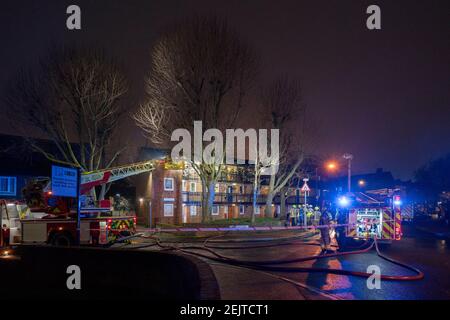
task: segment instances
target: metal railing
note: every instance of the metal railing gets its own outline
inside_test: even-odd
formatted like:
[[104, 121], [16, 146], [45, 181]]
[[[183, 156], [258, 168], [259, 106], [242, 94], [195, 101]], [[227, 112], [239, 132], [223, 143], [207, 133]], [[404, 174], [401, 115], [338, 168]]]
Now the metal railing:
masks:
[[[245, 193], [247, 194], [235, 193], [215, 193], [214, 198], [214, 203], [223, 204], [253, 204], [253, 194]], [[196, 203], [200, 204], [202, 200], [202, 192], [182, 192], [182, 199], [183, 203]], [[287, 196], [286, 199], [286, 205], [296, 205], [304, 203], [304, 198], [301, 196], [299, 200], [296, 196]], [[260, 205], [264, 205], [267, 199], [267, 195], [261, 194], [257, 196], [257, 200], [256, 202]], [[274, 197], [273, 204], [280, 204], [280, 195]]]

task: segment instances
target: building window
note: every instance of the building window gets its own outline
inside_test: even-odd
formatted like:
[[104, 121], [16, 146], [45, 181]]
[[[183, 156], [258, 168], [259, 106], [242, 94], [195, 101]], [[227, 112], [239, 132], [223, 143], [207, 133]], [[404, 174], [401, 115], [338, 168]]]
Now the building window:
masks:
[[214, 189], [215, 187], [215, 192], [218, 193], [220, 192], [220, 187], [219, 183], [216, 183]]
[[255, 214], [260, 214], [260, 206], [256, 206], [255, 209]]
[[190, 215], [192, 216], [196, 216], [197, 214], [197, 207], [195, 206], [190, 206]]
[[174, 205], [171, 203], [165, 203], [164, 206], [164, 216], [168, 217], [172, 217], [174, 213]]
[[182, 191], [187, 191], [187, 187], [186, 186], [187, 183], [184, 179], [182, 182]]
[[212, 215], [218, 215], [219, 213], [219, 209], [217, 205], [213, 205], [212, 210]]
[[244, 188], [241, 184], [241, 186], [239, 186], [239, 193], [242, 194], [244, 193]]
[[242, 216], [245, 212], [245, 206], [244, 205], [240, 205], [239, 208], [239, 212]]
[[223, 206], [223, 210], [226, 215], [228, 212], [228, 206]]
[[0, 179], [0, 195], [13, 196], [17, 195], [16, 194], [16, 181], [17, 183], [16, 177], [9, 177], [1, 176]]
[[190, 185], [190, 192], [196, 192], [196, 183], [195, 182], [191, 182]]
[[173, 191], [174, 189], [174, 179], [172, 178], [164, 178], [164, 190], [167, 191]]

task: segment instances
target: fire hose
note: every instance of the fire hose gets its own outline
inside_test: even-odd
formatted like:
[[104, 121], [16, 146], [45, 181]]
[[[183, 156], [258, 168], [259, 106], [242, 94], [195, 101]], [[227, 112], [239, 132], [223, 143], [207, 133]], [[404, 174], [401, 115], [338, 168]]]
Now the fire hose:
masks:
[[[328, 254], [316, 255], [298, 258], [290, 259], [259, 261], [240, 260], [224, 256], [206, 246], [208, 239], [205, 241], [203, 246], [185, 246], [181, 247], [162, 244], [159, 238], [153, 236], [145, 237], [155, 240], [155, 244], [161, 248], [167, 250], [174, 250], [193, 255], [218, 262], [245, 267], [252, 269], [258, 270], [278, 272], [296, 272], [323, 273], [352, 276], [367, 278], [373, 275], [372, 273], [331, 268], [307, 267], [292, 267], [272, 266], [275, 265], [284, 264], [336, 257], [350, 255], [366, 253], [375, 248], [377, 255], [381, 258], [385, 260], [415, 273], [415, 275], [380, 275], [380, 279], [391, 281], [407, 281], [420, 280], [424, 278], [424, 273], [416, 268], [386, 256], [380, 252], [376, 238], [374, 238], [370, 245], [366, 248], [358, 250]], [[192, 250], [206, 251], [212, 255], [203, 254]]]

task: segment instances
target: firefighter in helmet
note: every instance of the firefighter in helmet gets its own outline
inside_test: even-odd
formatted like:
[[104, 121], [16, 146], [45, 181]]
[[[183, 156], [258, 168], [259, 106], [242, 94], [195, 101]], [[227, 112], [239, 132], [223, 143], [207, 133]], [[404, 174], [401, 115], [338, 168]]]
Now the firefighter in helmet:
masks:
[[341, 251], [345, 249], [346, 243], [346, 238], [345, 231], [346, 227], [342, 225], [346, 225], [348, 222], [348, 209], [344, 209], [340, 208], [336, 215], [336, 222], [338, 226], [335, 228], [336, 234], [336, 240], [339, 247], [338, 251]]
[[331, 241], [330, 232], [331, 216], [328, 209], [324, 209], [322, 213], [319, 220], [320, 230], [322, 245], [322, 253], [326, 253], [330, 248]]

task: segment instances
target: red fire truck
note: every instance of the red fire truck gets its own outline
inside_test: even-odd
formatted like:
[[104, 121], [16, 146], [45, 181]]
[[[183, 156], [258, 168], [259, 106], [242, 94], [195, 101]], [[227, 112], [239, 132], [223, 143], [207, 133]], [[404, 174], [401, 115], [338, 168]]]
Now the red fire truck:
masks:
[[383, 193], [377, 190], [364, 193], [359, 192], [349, 195], [340, 197], [337, 204], [341, 207], [347, 207], [348, 213], [348, 218], [347, 220], [349, 225], [346, 229], [346, 236], [355, 240], [363, 239], [363, 240], [376, 238], [381, 243], [390, 243], [394, 240], [400, 240], [402, 236], [401, 221], [402, 223], [401, 212], [401, 200], [400, 195], [396, 194], [396, 190], [387, 190]]
[[[6, 232], [2, 232], [2, 236], [3, 244], [25, 243], [47, 243], [55, 245], [72, 245], [77, 237], [77, 222], [73, 199], [52, 196], [51, 184], [48, 178], [38, 182], [32, 182], [31, 190], [33, 195], [24, 201], [12, 201], [0, 200], [0, 224]], [[122, 212], [113, 209], [113, 204], [108, 200], [92, 201], [88, 194], [92, 188], [130, 176], [153, 170], [153, 162], [147, 161], [108, 169], [82, 173], [80, 188], [82, 194], [81, 199], [81, 207], [80, 244], [104, 244], [120, 236], [125, 236], [134, 233], [136, 228], [136, 217], [127, 212]], [[3, 239], [3, 235], [7, 235], [10, 239]]]

